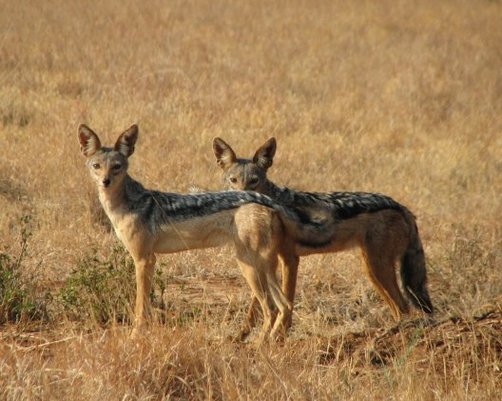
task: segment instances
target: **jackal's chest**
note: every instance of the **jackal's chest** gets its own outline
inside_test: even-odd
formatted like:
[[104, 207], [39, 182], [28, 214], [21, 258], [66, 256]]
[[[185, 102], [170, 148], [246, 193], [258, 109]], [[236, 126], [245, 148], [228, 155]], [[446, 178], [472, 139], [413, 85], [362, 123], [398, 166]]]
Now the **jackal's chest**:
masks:
[[138, 233], [146, 231], [146, 227], [140, 222], [137, 215], [130, 213], [124, 208], [109, 208], [107, 204], [103, 204], [104, 209], [110, 220], [117, 236], [125, 246], [129, 249], [131, 248], [130, 244], [138, 238]]
[[135, 227], [135, 223], [133, 219], [122, 219], [118, 220], [115, 220], [115, 222], [112, 220], [113, 227], [118, 238], [125, 244], [129, 242], [134, 235], [134, 232], [137, 231]]

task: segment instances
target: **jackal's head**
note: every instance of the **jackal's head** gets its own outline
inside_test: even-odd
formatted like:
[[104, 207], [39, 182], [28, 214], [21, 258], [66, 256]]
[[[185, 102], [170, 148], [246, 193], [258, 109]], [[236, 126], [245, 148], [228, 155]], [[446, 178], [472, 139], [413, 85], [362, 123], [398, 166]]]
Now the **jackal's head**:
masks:
[[213, 143], [213, 151], [216, 157], [218, 165], [224, 170], [224, 181], [226, 189], [241, 190], [246, 190], [264, 193], [267, 181], [267, 169], [272, 166], [276, 148], [276, 140], [272, 137], [263, 144], [256, 152], [252, 159], [245, 159], [237, 158], [235, 153], [231, 147], [226, 142], [219, 138], [214, 138]]
[[133, 153], [138, 134], [138, 129], [137, 125], [133, 125], [119, 136], [113, 148], [103, 147], [97, 134], [88, 127], [82, 124], [78, 130], [78, 135], [82, 153], [87, 159], [86, 164], [89, 169], [91, 175], [99, 190], [110, 190], [119, 186], [123, 181], [127, 174], [128, 162], [128, 157]]

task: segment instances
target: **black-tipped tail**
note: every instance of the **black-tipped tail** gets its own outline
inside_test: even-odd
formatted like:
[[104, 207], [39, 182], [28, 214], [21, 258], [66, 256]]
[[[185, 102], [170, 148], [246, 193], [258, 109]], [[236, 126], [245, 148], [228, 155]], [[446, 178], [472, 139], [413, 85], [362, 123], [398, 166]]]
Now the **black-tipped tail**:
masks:
[[427, 288], [427, 278], [424, 252], [418, 235], [418, 231], [415, 231], [415, 237], [402, 258], [401, 271], [401, 275], [405, 292], [413, 304], [418, 308], [425, 312], [430, 314], [434, 312], [434, 310]]

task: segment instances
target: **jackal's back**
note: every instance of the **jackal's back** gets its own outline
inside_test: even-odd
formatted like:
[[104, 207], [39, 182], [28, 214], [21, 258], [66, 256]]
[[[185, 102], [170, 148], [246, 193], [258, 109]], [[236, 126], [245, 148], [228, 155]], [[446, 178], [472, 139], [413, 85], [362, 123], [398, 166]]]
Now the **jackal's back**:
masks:
[[379, 193], [359, 192], [335, 192], [329, 193], [301, 192], [285, 188], [278, 191], [276, 197], [273, 197], [276, 201], [284, 206], [303, 209], [322, 208], [327, 208], [331, 209], [335, 219], [347, 219], [358, 215], [362, 213], [370, 213], [390, 209], [405, 212], [406, 208], [388, 196]]
[[140, 183], [129, 177], [126, 186], [126, 202], [128, 211], [139, 216], [148, 227], [154, 233], [162, 229], [163, 226], [171, 222], [187, 220], [198, 217], [206, 216], [223, 211], [237, 208], [243, 205], [251, 203], [256, 203], [271, 208], [277, 205], [269, 198], [262, 194], [239, 191], [210, 192], [191, 194], [182, 194], [158, 191], [145, 189]]

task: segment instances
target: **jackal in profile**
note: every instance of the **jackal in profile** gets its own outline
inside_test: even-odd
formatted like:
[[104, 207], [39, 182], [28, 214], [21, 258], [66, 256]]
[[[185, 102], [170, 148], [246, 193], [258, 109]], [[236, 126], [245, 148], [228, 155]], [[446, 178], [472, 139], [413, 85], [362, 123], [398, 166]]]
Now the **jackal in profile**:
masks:
[[[135, 124], [121, 134], [113, 147], [103, 147], [97, 134], [83, 124], [77, 130], [82, 153], [87, 159], [86, 164], [97, 187], [100, 201], [117, 235], [131, 255], [135, 264], [137, 290], [135, 308], [135, 324], [133, 335], [137, 334], [144, 326], [149, 312], [149, 297], [156, 258], [155, 253], [172, 253], [190, 249], [216, 247], [229, 242], [234, 243], [239, 267], [261, 306], [264, 316], [261, 339], [268, 334], [275, 337], [289, 318], [290, 305], [280, 288], [275, 274], [285, 221], [292, 223], [296, 216], [290, 212], [288, 218], [285, 212], [264, 195], [239, 191], [205, 193], [185, 195], [145, 189], [142, 185], [128, 174], [128, 159], [133, 154], [138, 134], [138, 128]], [[279, 216], [281, 210], [283, 221]]]
[[[401, 275], [404, 291], [415, 306], [427, 313], [433, 313], [433, 308], [426, 285], [427, 281], [424, 253], [414, 216], [408, 209], [387, 196], [375, 193], [355, 192], [339, 192], [325, 193], [303, 192], [284, 187], [280, 187], [267, 179], [267, 171], [272, 166], [276, 148], [276, 138], [271, 138], [256, 151], [252, 159], [238, 158], [232, 148], [220, 138], [214, 138], [213, 149], [218, 164], [223, 170], [224, 183], [227, 189], [250, 191], [254, 191], [267, 195], [280, 204], [293, 210], [307, 222], [316, 221], [324, 226], [326, 240], [320, 243], [318, 238], [312, 237], [296, 243], [286, 252], [281, 251], [283, 290], [292, 305], [294, 300], [299, 257], [316, 253], [336, 252], [356, 247], [361, 249], [366, 272], [380, 294], [390, 307], [394, 317], [398, 319], [409, 311], [408, 304], [401, 293], [396, 279], [395, 266], [398, 261], [401, 265]], [[245, 336], [254, 323], [253, 304], [247, 318], [250, 325], [241, 333]]]

